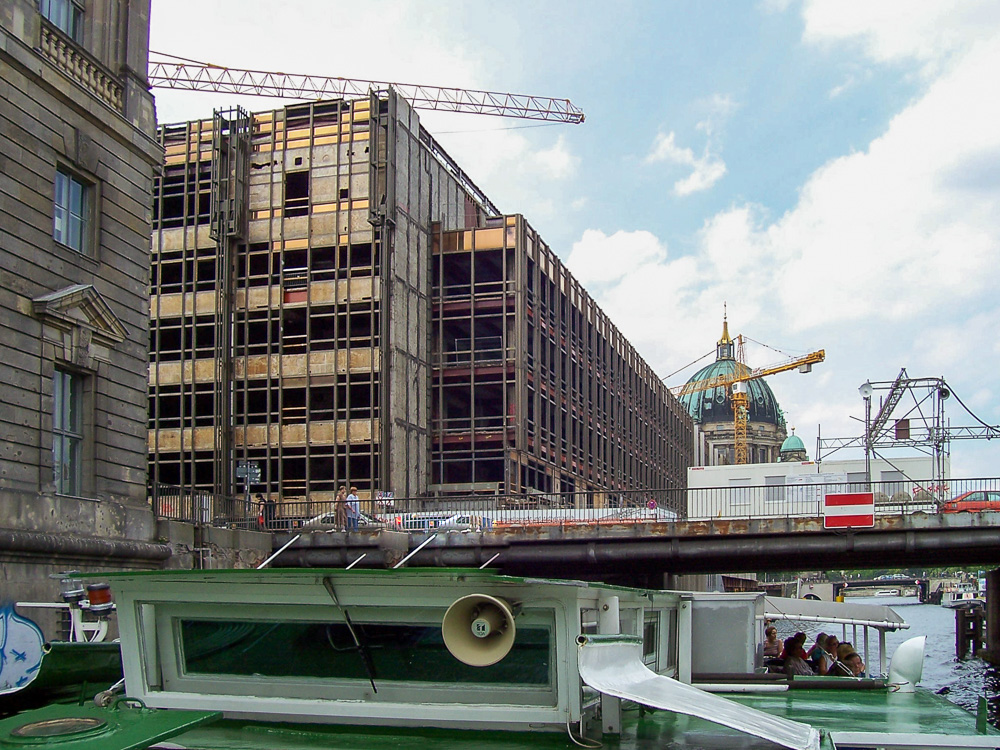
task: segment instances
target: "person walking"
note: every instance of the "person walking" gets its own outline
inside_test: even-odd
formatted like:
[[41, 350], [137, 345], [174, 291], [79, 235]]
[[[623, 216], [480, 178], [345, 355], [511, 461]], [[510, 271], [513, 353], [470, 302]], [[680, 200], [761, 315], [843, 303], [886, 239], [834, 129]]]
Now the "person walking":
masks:
[[347, 526], [347, 531], [358, 531], [359, 527], [360, 513], [360, 508], [359, 499], [356, 486], [352, 486], [346, 498]]
[[263, 511], [262, 510], [263, 525], [265, 530], [274, 530], [276, 518], [276, 501], [269, 494], [263, 501], [262, 505]]
[[347, 490], [345, 486], [341, 486], [338, 491], [335, 500], [335, 524], [338, 531], [347, 531]]

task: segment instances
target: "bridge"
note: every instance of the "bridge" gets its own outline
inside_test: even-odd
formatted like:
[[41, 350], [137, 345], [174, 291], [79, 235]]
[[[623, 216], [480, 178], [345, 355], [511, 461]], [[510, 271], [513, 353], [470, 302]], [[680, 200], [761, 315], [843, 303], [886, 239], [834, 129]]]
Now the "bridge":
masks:
[[895, 589], [901, 589], [907, 587], [913, 587], [917, 589], [919, 601], [924, 602], [928, 599], [930, 582], [928, 579], [914, 578], [901, 576], [893, 578], [880, 578], [869, 580], [861, 580], [853, 579], [849, 581], [840, 581], [832, 583], [832, 598], [835, 599], [847, 589], [867, 589], [871, 588], [884, 590]]
[[[365, 567], [389, 567], [412, 552], [408, 566], [488, 567], [500, 573], [603, 581], [661, 588], [667, 574], [825, 570], [971, 565], [1000, 567], [1000, 512], [939, 514], [918, 512], [877, 515], [872, 529], [826, 530], [822, 518], [810, 517], [721, 520], [639, 520], [604, 523], [592, 522], [507, 525], [486, 530], [449, 530], [442, 528], [410, 533], [387, 530], [356, 533], [306, 531], [272, 563], [277, 566], [342, 567], [355, 563]], [[299, 533], [298, 529], [275, 534], [274, 549], [278, 549]]]
[[[282, 501], [266, 509], [241, 498], [216, 497], [199, 492], [170, 494], [156, 487], [152, 499], [158, 517], [273, 531], [273, 550], [278, 551], [296, 535], [300, 535], [273, 563], [278, 566], [387, 567], [412, 553], [408, 566], [487, 566], [501, 573], [596, 580], [660, 588], [668, 574], [834, 570], [970, 565], [1000, 567], [1000, 511], [943, 513], [951, 499], [1000, 489], [1000, 479], [949, 479], [946, 484], [905, 481], [788, 486], [730, 487], [686, 490], [571, 492], [566, 493], [396, 499], [387, 493], [360, 501], [362, 529], [346, 533], [339, 530], [335, 503]], [[822, 515], [825, 494], [855, 492], [870, 488], [876, 501], [873, 527], [827, 530]]]

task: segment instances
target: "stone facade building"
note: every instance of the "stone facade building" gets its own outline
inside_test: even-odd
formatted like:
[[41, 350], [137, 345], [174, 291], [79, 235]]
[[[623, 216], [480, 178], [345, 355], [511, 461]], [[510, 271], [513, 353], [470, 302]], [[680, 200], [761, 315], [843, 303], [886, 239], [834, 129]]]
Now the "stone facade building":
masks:
[[4, 600], [53, 599], [59, 585], [47, 576], [61, 570], [159, 566], [170, 550], [152, 542], [157, 533], [146, 494], [146, 406], [150, 193], [162, 152], [155, 140], [155, 106], [147, 85], [149, 0], [5, 0], [0, 6], [0, 318], [0, 562]]

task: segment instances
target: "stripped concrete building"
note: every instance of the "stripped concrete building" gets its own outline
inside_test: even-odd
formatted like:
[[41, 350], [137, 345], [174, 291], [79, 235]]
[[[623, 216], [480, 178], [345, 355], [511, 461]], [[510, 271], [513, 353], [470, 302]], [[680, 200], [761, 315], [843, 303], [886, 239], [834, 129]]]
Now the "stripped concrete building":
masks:
[[149, 392], [149, 449], [151, 481], [226, 494], [241, 491], [248, 465], [261, 469], [250, 489], [285, 503], [331, 501], [339, 485], [356, 485], [363, 497], [390, 491], [398, 497], [473, 492], [538, 492], [683, 487], [692, 449], [691, 418], [522, 217], [501, 214], [427, 132], [406, 102], [390, 90], [361, 99], [303, 103], [264, 113], [217, 112], [213, 119], [162, 127], [159, 138], [166, 154], [164, 172], [156, 185], [153, 218]]
[[442, 492], [587, 493], [585, 502], [601, 504], [607, 492], [684, 488], [693, 450], [692, 423], [687, 412], [522, 215], [488, 217], [481, 227], [447, 231], [439, 226], [434, 239], [433, 276], [432, 490]]
[[51, 599], [59, 590], [49, 574], [72, 568], [158, 567], [170, 551], [156, 542], [156, 525], [147, 501], [145, 459], [149, 248], [149, 195], [161, 152], [155, 141], [154, 104], [146, 83], [150, 2], [141, 0], [6, 0], [0, 6], [0, 248], [0, 392], [0, 560], [4, 600]]

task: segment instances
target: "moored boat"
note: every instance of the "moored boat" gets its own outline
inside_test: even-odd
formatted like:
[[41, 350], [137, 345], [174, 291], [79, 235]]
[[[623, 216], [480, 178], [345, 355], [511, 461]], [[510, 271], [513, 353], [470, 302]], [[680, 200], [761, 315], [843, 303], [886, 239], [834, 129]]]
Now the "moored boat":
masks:
[[985, 599], [982, 594], [978, 582], [966, 581], [953, 584], [945, 588], [942, 592], [941, 605], [950, 608], [955, 608], [985, 603]]
[[[906, 626], [889, 607], [773, 599], [756, 593], [726, 594], [639, 590], [589, 583], [502, 577], [475, 570], [283, 570], [165, 572], [108, 574], [117, 599], [127, 696], [110, 706], [50, 706], [0, 721], [0, 748], [43, 731], [51, 738], [80, 732], [94, 739], [93, 748], [168, 746], [182, 748], [370, 747], [392, 742], [440, 747], [564, 747], [566, 732], [579, 743], [607, 734], [618, 735], [621, 748], [653, 748], [683, 740], [688, 746], [786, 747], [806, 750], [877, 739], [883, 746], [897, 744], [905, 733], [908, 747], [938, 747], [944, 734], [953, 747], [982, 747], [974, 716], [919, 688], [919, 656], [891, 662], [888, 679], [788, 678], [762, 675], [761, 636], [765, 619], [783, 618], [876, 628], [884, 647], [884, 631]], [[659, 710], [654, 713], [622, 710], [633, 703]], [[130, 733], [128, 743], [115, 744], [118, 729]], [[830, 710], [834, 702], [852, 710]]]

